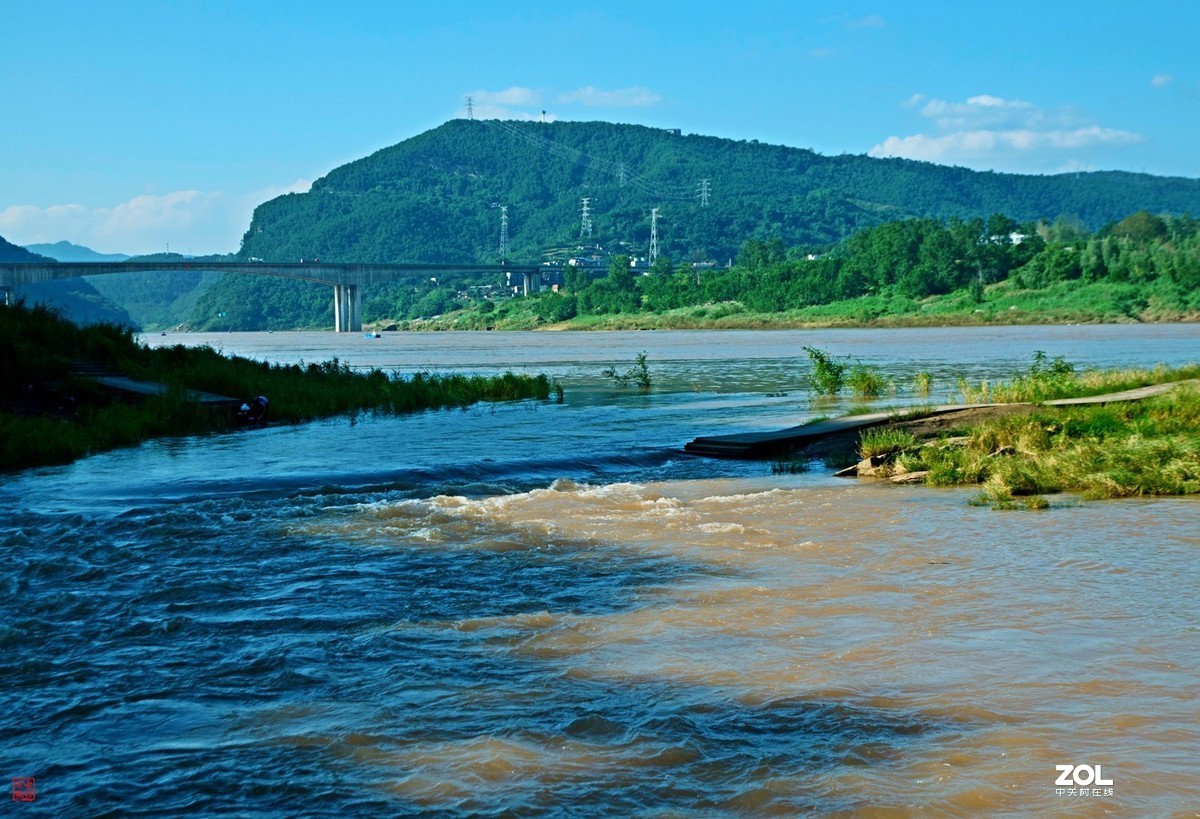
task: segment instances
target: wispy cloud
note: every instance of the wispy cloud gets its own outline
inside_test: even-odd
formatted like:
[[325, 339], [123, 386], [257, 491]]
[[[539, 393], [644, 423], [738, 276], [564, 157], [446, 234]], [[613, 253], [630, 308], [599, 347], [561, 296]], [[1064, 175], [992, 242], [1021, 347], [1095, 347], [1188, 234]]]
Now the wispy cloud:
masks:
[[1143, 141], [1140, 135], [1129, 132], [1092, 126], [1073, 130], [1034, 131], [1030, 130], [987, 130], [961, 131], [945, 135], [933, 136], [919, 134], [905, 137], [891, 136], [870, 150], [871, 156], [898, 157], [938, 162], [998, 157], [1007, 152], [1045, 150], [1075, 149], [1099, 145], [1126, 145]]
[[143, 194], [109, 207], [89, 207], [79, 204], [63, 204], [47, 206], [15, 205], [0, 211], [0, 235], [18, 244], [52, 243], [64, 239], [88, 246], [98, 251], [135, 254], [164, 251], [169, 244], [174, 251], [200, 254], [236, 251], [255, 207], [262, 202], [284, 193], [306, 191], [312, 186], [308, 181], [298, 180], [289, 185], [276, 186], [234, 195], [213, 191], [183, 190], [161, 195]]
[[524, 87], [513, 87], [500, 91], [477, 90], [465, 95], [463, 105], [457, 114], [464, 118], [468, 113], [465, 98], [471, 98], [471, 114], [478, 119], [498, 119], [555, 121], [559, 116], [545, 110], [548, 99], [561, 106], [581, 106], [591, 108], [640, 108], [651, 107], [661, 102], [661, 97], [645, 86], [637, 86], [608, 90], [589, 85], [569, 91], [538, 90]]
[[849, 20], [846, 25], [851, 29], [880, 28], [886, 25], [884, 18], [876, 14], [872, 14], [859, 18]]
[[[470, 92], [465, 96], [463, 105], [458, 112], [460, 118], [470, 115], [478, 119], [497, 119], [530, 120], [542, 118], [541, 107], [544, 101], [544, 92], [531, 88], [514, 86], [500, 91], [478, 90]], [[471, 109], [467, 107], [466, 98], [471, 99]], [[554, 116], [545, 116], [549, 120], [553, 120]]]
[[919, 109], [920, 116], [931, 121], [935, 132], [888, 137], [874, 146], [868, 154], [879, 157], [899, 157], [972, 167], [999, 169], [1034, 166], [1044, 170], [1084, 162], [1079, 157], [1062, 155], [1067, 152], [1088, 150], [1103, 146], [1124, 146], [1144, 141], [1141, 134], [1105, 127], [1086, 120], [1079, 111], [1068, 108], [1048, 111], [1031, 102], [982, 94], [970, 97], [962, 102], [930, 99], [917, 93], [902, 103], [906, 107]]
[[1174, 79], [1172, 75], [1165, 73], [1158, 73], [1153, 76], [1150, 82], [1152, 86], [1157, 88], [1164, 87], [1171, 84]]
[[1008, 124], [1018, 122], [1032, 127], [1045, 119], [1043, 112], [1031, 103], [1019, 100], [1008, 100], [983, 93], [969, 98], [963, 103], [956, 103], [940, 100], [930, 100], [921, 108], [921, 115], [934, 120], [940, 129], [949, 130]]
[[628, 108], [633, 107], [649, 107], [661, 102], [661, 97], [642, 85], [612, 90], [603, 90], [590, 85], [560, 95], [557, 101], [562, 104], [570, 104], [575, 103], [590, 107]]

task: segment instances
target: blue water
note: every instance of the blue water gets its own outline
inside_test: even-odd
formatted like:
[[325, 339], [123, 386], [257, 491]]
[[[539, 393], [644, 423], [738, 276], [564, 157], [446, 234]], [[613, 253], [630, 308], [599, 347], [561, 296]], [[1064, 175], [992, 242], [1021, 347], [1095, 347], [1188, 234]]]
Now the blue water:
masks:
[[[9, 475], [0, 490], [0, 691], [3, 768], [38, 780], [38, 802], [13, 809], [59, 816], [179, 815], [776, 814], [853, 812], [888, 803], [901, 812], [1045, 811], [1061, 807], [1040, 779], [1054, 744], [1022, 727], [1039, 723], [1070, 744], [1060, 755], [1112, 755], [1121, 742], [1168, 748], [1193, 739], [1129, 729], [1093, 736], [1078, 713], [1098, 672], [1160, 728], [1195, 706], [1177, 669], [1186, 635], [1199, 628], [1194, 604], [1164, 614], [1158, 572], [1187, 577], [1196, 504], [1086, 506], [1049, 512], [1035, 548], [1028, 519], [968, 507], [963, 492], [877, 490], [831, 479], [825, 470], [775, 477], [766, 464], [691, 459], [679, 450], [694, 435], [790, 425], [830, 408], [808, 400], [797, 343], [814, 343], [877, 364], [900, 382], [920, 360], [948, 393], [956, 376], [994, 379], [1025, 365], [1031, 348], [1098, 365], [1185, 363], [1200, 349], [1198, 328], [1018, 328], [806, 334], [631, 334], [506, 336], [507, 356], [472, 333], [347, 339], [326, 334], [222, 336], [225, 347], [275, 360], [342, 358], [356, 365], [490, 372], [518, 365], [562, 379], [568, 401], [358, 419], [153, 442], [62, 466]], [[1083, 624], [1090, 606], [1115, 594], [1132, 600], [1123, 629], [1151, 611], [1165, 639], [1076, 680], [1070, 666], [1026, 656], [1046, 612]], [[618, 390], [597, 374], [647, 348], [657, 385], [649, 394]], [[1000, 605], [1009, 638], [973, 631], [976, 611]], [[1055, 564], [1047, 549], [1081, 551], [1098, 538], [1119, 544], [1076, 563]], [[1178, 808], [1170, 783], [1127, 803], [1152, 811]], [[1046, 674], [1084, 692], [1046, 711]], [[1047, 587], [1047, 570], [1087, 576], [1073, 592]], [[1040, 761], [1032, 773], [997, 757], [998, 746]], [[972, 773], [964, 786], [941, 782], [946, 759]], [[1128, 568], [1150, 544], [1157, 550], [1153, 576]], [[918, 401], [904, 386], [884, 402]], [[980, 659], [1005, 656], [1000, 673]], [[937, 623], [960, 623], [950, 639]]]

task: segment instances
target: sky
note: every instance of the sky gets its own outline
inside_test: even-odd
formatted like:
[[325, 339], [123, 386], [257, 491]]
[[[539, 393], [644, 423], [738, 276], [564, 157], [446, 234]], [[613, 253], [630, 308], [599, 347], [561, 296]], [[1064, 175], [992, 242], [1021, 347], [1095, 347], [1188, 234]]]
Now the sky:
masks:
[[941, 0], [853, 2], [531, 2], [520, 0], [263, 1], [0, 0], [0, 236], [21, 245], [67, 240], [105, 253], [223, 253], [237, 251], [255, 205], [284, 193], [307, 190], [314, 180], [346, 163], [468, 114], [467, 97], [474, 117], [623, 122], [810, 149], [822, 154], [897, 156], [982, 170], [1038, 174], [1112, 169], [1200, 178], [1200, 4], [1191, 0], [947, 2]]

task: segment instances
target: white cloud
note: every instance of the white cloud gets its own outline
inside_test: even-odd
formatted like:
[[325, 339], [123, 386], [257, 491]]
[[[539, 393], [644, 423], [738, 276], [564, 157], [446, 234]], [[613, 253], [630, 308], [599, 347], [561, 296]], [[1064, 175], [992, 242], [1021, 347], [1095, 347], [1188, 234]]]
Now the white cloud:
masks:
[[[496, 119], [556, 121], [558, 117], [544, 109], [546, 99], [551, 98], [558, 104], [613, 108], [647, 107], [657, 105], [662, 98], [644, 86], [635, 86], [607, 91], [590, 85], [570, 91], [564, 92], [541, 91], [522, 87], [513, 87], [500, 91], [478, 90], [465, 95], [464, 103], [457, 113], [460, 118], [470, 115], [477, 119]], [[471, 99], [471, 107], [468, 111], [465, 98]]]
[[162, 252], [169, 246], [173, 251], [198, 255], [237, 251], [255, 206], [282, 193], [307, 191], [312, 185], [303, 179], [289, 185], [276, 186], [236, 195], [213, 191], [183, 190], [161, 195], [144, 194], [109, 207], [88, 207], [78, 204], [53, 205], [46, 207], [15, 205], [0, 211], [0, 235], [19, 245], [56, 242], [64, 239], [99, 251], [134, 254]]
[[933, 99], [928, 101], [921, 110], [921, 115], [935, 120], [939, 128], [944, 130], [982, 127], [986, 125], [997, 125], [1018, 123], [1028, 126], [1036, 125], [1044, 119], [1042, 112], [1031, 103], [1019, 100], [1008, 100], [990, 95], [984, 94], [968, 98], [964, 104]]
[[1136, 133], [1094, 126], [1070, 130], [1035, 131], [1027, 129], [1013, 130], [984, 130], [962, 131], [936, 136], [919, 134], [905, 137], [892, 136], [870, 149], [869, 155], [879, 157], [898, 157], [945, 163], [963, 164], [1000, 158], [1015, 152], [1027, 152], [1043, 150], [1077, 149], [1101, 145], [1125, 145], [1139, 142], [1144, 139]]
[[96, 227], [98, 235], [118, 239], [149, 231], [187, 229], [206, 218], [221, 194], [194, 190], [185, 190], [170, 193], [162, 196], [142, 195], [119, 204], [107, 211], [95, 211], [101, 217]]
[[[471, 101], [471, 110], [466, 106], [466, 99], [458, 112], [459, 118], [465, 118], [469, 114], [477, 119], [501, 119], [532, 120], [542, 118], [541, 108], [544, 96], [542, 92], [530, 88], [514, 86], [500, 91], [477, 90], [466, 95]], [[531, 106], [538, 110], [532, 111], [519, 109], [520, 106]], [[547, 115], [545, 119], [553, 121], [554, 117]]]
[[483, 90], [475, 92], [471, 95], [478, 104], [507, 106], [514, 105], [537, 105], [541, 104], [542, 97], [541, 93], [533, 89], [522, 87], [511, 87], [501, 91], [489, 91]]
[[871, 14], [860, 18], [851, 20], [846, 24], [851, 29], [874, 28], [884, 27], [887, 23], [882, 17], [876, 14]]
[[936, 126], [934, 133], [919, 133], [907, 136], [889, 136], [867, 152], [876, 157], [898, 157], [992, 169], [1037, 167], [1044, 170], [1084, 161], [1077, 157], [1062, 157], [1063, 152], [1134, 144], [1144, 140], [1140, 134], [1101, 126], [1084, 121], [1078, 112], [1069, 108], [1047, 111], [1031, 102], [985, 94], [973, 96], [961, 102], [932, 99], [927, 101], [923, 95], [915, 94], [902, 104], [909, 109], [920, 105], [919, 114]]
[[1151, 78], [1151, 85], [1154, 87], [1164, 87], [1171, 84], [1174, 79], [1172, 75], [1165, 73], [1158, 73]]
[[558, 103], [563, 104], [576, 103], [591, 107], [650, 107], [661, 101], [660, 97], [644, 86], [636, 86], [608, 91], [591, 86], [587, 86], [563, 94], [558, 97]]

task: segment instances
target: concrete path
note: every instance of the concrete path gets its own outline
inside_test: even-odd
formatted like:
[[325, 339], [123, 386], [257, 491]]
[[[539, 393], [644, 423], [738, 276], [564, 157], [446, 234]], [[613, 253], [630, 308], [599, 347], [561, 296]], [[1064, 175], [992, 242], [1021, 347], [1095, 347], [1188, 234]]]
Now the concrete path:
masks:
[[[74, 362], [71, 374], [81, 378], [86, 378], [108, 391], [136, 400], [167, 393], [169, 389], [168, 385], [162, 383], [137, 380], [124, 375], [106, 370], [89, 362]], [[213, 409], [237, 409], [244, 402], [240, 399], [196, 390], [187, 390], [188, 399]]]
[[[793, 450], [830, 436], [889, 423], [905, 412], [902, 408], [891, 412], [880, 412], [819, 421], [772, 432], [742, 433], [699, 437], [684, 445], [685, 452], [702, 456], [747, 459], [763, 458]], [[1138, 400], [1166, 392], [1181, 384], [1196, 384], [1200, 382], [1191, 380], [1156, 385], [1115, 393], [1077, 398], [1049, 400], [1040, 404], [1049, 406], [1064, 406]], [[906, 421], [930, 417], [968, 409], [1003, 406], [1034, 406], [1027, 402], [1012, 404], [983, 404], [945, 405], [934, 407], [914, 416], [905, 416]]]

